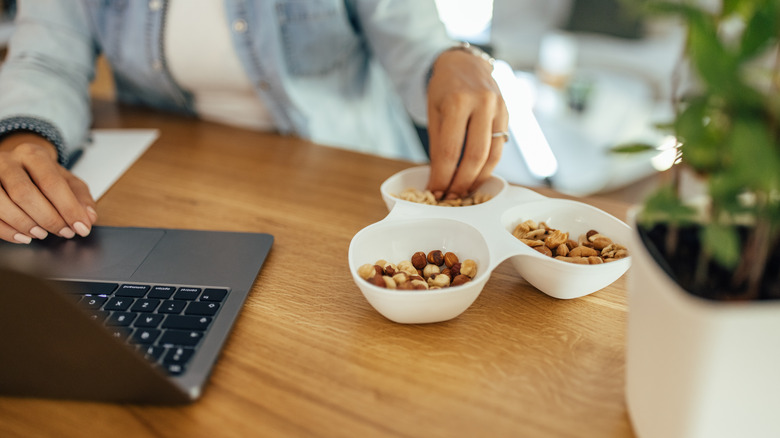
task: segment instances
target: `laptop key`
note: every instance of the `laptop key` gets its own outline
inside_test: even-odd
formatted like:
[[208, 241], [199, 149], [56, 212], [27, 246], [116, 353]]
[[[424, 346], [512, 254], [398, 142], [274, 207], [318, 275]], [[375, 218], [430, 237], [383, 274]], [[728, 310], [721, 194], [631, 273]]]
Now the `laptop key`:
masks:
[[122, 297], [136, 297], [134, 298], [143, 297], [150, 290], [150, 286], [146, 285], [132, 284], [122, 284], [119, 288], [114, 294], [115, 296]]
[[118, 311], [123, 311], [127, 310], [134, 301], [134, 299], [125, 297], [114, 297], [110, 299], [105, 305], [103, 310]]
[[184, 312], [185, 315], [200, 315], [211, 316], [215, 314], [219, 308], [220, 304], [213, 302], [207, 302], [197, 301], [195, 302], [190, 302]]
[[134, 304], [131, 309], [131, 311], [138, 312], [153, 312], [157, 307], [160, 304], [161, 300], [157, 299], [138, 299]]
[[170, 348], [167, 352], [162, 360], [162, 364], [166, 366], [172, 364], [186, 365], [193, 356], [195, 351], [193, 348], [181, 347], [174, 348]]
[[141, 314], [135, 321], [134, 326], [137, 327], [150, 328], [154, 328], [158, 326], [165, 316], [161, 314]]
[[54, 283], [60, 284], [67, 293], [79, 294], [104, 295], [110, 294], [116, 290], [119, 285], [118, 283], [76, 281], [58, 280]]
[[203, 336], [203, 333], [199, 331], [173, 330], [166, 330], [157, 344], [169, 347], [180, 346], [189, 346], [191, 347], [197, 345]]
[[157, 299], [169, 299], [176, 289], [176, 286], [154, 286], [148, 294], [147, 297]]
[[106, 322], [106, 325], [111, 326], [129, 326], [136, 317], [137, 314], [129, 312], [113, 312], [110, 316]]
[[196, 316], [174, 315], [168, 315], [162, 325], [163, 328], [192, 330], [198, 330], [202, 331], [206, 329], [211, 322], [212, 318], [205, 316]]
[[103, 322], [110, 314], [111, 313], [106, 311], [100, 310], [93, 310], [95, 311], [90, 311], [88, 312], [88, 316], [93, 320], [97, 321], [98, 322]]
[[118, 326], [115, 327], [110, 327], [109, 330], [110, 334], [115, 338], [124, 341], [129, 337], [133, 330], [126, 327]]
[[220, 302], [226, 297], [228, 290], [224, 289], [206, 288], [200, 298], [201, 301], [211, 301]]
[[198, 298], [200, 294], [201, 290], [200, 288], [186, 287], [180, 287], [177, 291], [173, 297], [176, 300], [185, 300], [192, 301]]
[[139, 328], [134, 332], [132, 337], [133, 341], [139, 344], [144, 345], [148, 345], [153, 343], [161, 334], [161, 330], [157, 329], [145, 328]]
[[157, 362], [162, 357], [166, 350], [166, 348], [161, 346], [145, 345], [140, 345], [139, 347], [140, 351], [144, 354], [144, 357], [153, 362]]
[[158, 312], [163, 313], [174, 314], [178, 314], [182, 312], [186, 306], [186, 301], [165, 300], [167, 301], [163, 301], [158, 311]]
[[98, 309], [109, 299], [105, 296], [94, 296], [84, 295], [78, 303], [83, 306], [87, 309]]

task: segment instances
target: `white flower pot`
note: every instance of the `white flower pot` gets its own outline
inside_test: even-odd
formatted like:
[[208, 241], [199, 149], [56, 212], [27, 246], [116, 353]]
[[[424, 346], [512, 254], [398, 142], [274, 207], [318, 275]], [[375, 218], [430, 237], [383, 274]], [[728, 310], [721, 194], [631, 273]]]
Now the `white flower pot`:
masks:
[[[629, 309], [627, 339], [626, 390], [628, 410], [637, 435], [641, 438], [722, 437], [780, 437], [780, 302], [717, 302], [701, 299], [685, 292], [656, 264], [634, 230], [630, 248], [634, 260], [628, 274], [628, 301]], [[631, 213], [630, 223], [636, 231], [635, 212]]]

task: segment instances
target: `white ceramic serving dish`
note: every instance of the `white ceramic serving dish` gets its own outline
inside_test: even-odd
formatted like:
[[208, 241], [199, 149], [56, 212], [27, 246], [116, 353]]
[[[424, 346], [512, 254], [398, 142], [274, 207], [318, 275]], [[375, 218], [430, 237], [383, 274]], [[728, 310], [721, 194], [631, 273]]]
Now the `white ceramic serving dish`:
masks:
[[[352, 276], [364, 296], [379, 313], [393, 321], [401, 323], [433, 323], [455, 318], [468, 308], [479, 295], [493, 270], [505, 260], [509, 260], [521, 276], [540, 291], [559, 299], [577, 298], [602, 289], [622, 276], [631, 264], [630, 257], [598, 265], [580, 265], [557, 260], [537, 252], [514, 237], [512, 232], [517, 224], [530, 219], [567, 232], [575, 239], [592, 228], [626, 246], [630, 238], [630, 229], [625, 223], [603, 211], [581, 202], [546, 197], [528, 189], [509, 185], [501, 177], [493, 176], [479, 191], [494, 196], [485, 203], [464, 207], [446, 207], [420, 204], [399, 199], [394, 196], [409, 187], [424, 189], [429, 173], [429, 166], [419, 166], [402, 171], [387, 179], [380, 187], [381, 194], [390, 212], [384, 219], [365, 228], [356, 234], [350, 243], [348, 259]], [[471, 258], [477, 262], [478, 272], [473, 281], [461, 286], [429, 291], [411, 291], [387, 289], [373, 285], [358, 276], [357, 271], [361, 265], [383, 259], [394, 264], [409, 259], [415, 251], [427, 252], [435, 249], [455, 252], [462, 259]]]

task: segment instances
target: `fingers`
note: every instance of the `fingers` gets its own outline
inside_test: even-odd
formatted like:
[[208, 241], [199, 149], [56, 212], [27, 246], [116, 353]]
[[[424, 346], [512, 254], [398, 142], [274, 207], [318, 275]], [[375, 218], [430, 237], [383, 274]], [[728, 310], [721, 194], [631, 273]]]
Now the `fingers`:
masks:
[[42, 149], [33, 145], [23, 145], [10, 152], [0, 153], [0, 224], [0, 239], [21, 243], [28, 243], [27, 238], [43, 239], [50, 233], [69, 238], [88, 235], [97, 217], [94, 208], [94, 203], [85, 184], [59, 165]]
[[429, 177], [428, 189], [432, 192], [437, 199], [441, 199], [450, 189], [462, 151], [468, 116], [468, 112], [465, 108], [454, 105], [443, 109], [444, 112], [434, 111], [429, 116], [429, 132], [431, 167], [431, 173]]
[[428, 107], [431, 173], [427, 187], [438, 199], [464, 197], [476, 189], [489, 178], [499, 161], [505, 140], [503, 136], [493, 137], [493, 132], [507, 132], [508, 113], [499, 89], [491, 75], [492, 67], [481, 58], [462, 51], [447, 51], [437, 58], [428, 86]]
[[465, 142], [465, 148], [463, 152], [463, 156], [450, 185], [445, 198], [452, 199], [463, 197], [468, 194], [470, 189], [482, 171], [483, 167], [486, 162], [490, 152], [492, 137], [491, 127], [492, 125], [492, 112], [482, 111], [478, 111], [473, 114], [468, 125], [468, 132]]

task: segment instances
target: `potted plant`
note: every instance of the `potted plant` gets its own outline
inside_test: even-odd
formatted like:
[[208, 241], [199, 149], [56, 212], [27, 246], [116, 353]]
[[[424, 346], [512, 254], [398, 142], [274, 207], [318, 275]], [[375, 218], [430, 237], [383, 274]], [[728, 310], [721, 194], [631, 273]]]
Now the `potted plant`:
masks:
[[[639, 437], [780, 437], [780, 178], [780, 57], [777, 50], [780, 33], [780, 0], [723, 0], [721, 4], [684, 1], [675, 2], [651, 0], [642, 4], [652, 12], [674, 16], [687, 26], [686, 59], [697, 85], [685, 93], [678, 93], [674, 120], [667, 126], [677, 138], [679, 158], [657, 190], [630, 214], [635, 231], [631, 249], [634, 259], [628, 277], [627, 385], [626, 392], [628, 411]], [[682, 196], [681, 175], [694, 175], [706, 190], [702, 198], [687, 199]], [[648, 146], [630, 145], [618, 150], [644, 150]]]

